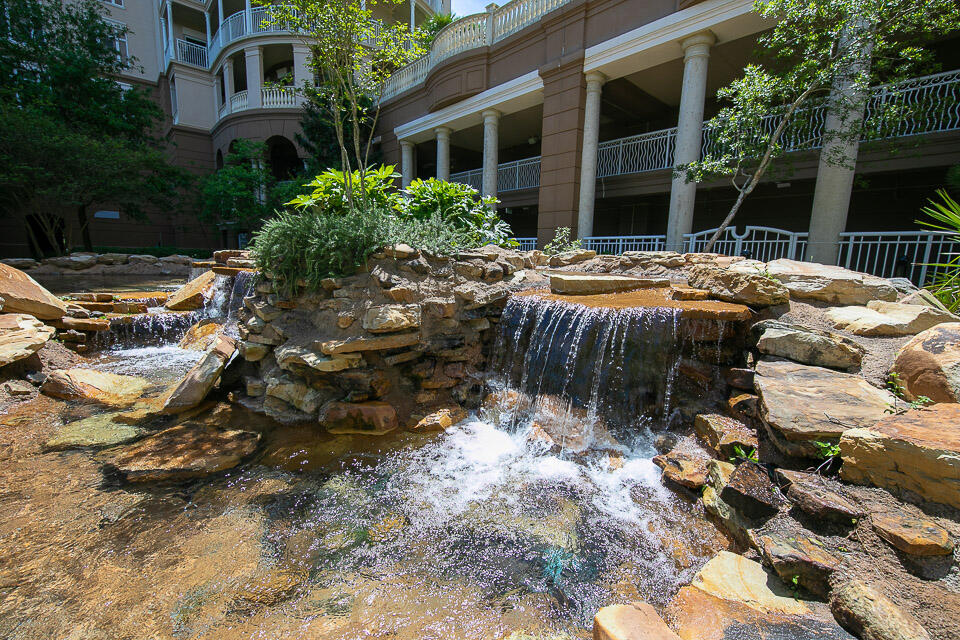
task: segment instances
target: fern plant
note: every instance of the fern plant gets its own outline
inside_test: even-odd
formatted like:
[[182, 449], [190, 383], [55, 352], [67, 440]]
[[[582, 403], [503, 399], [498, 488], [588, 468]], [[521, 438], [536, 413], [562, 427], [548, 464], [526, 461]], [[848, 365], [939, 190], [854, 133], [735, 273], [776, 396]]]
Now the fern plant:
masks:
[[[933, 274], [928, 281], [928, 288], [952, 313], [960, 309], [960, 254], [955, 254], [946, 262], [925, 265], [933, 268]], [[918, 224], [936, 230], [949, 232], [953, 234], [950, 238], [953, 242], [960, 242], [960, 204], [949, 195], [943, 188], [936, 192], [942, 201], [929, 200], [930, 205], [920, 210], [933, 220], [916, 220]]]

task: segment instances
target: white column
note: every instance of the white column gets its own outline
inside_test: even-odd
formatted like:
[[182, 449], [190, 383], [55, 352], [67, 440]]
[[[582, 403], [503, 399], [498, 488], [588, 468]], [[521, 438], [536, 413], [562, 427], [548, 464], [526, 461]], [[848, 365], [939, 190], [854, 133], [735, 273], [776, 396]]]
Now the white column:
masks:
[[[674, 168], [700, 159], [704, 108], [710, 47], [715, 43], [715, 37], [709, 31], [690, 36], [681, 43], [684, 53], [684, 72], [674, 156]], [[666, 243], [668, 250], [681, 251], [683, 246], [683, 235], [692, 232], [693, 215], [696, 192], [696, 182], [687, 182], [685, 175], [674, 175], [672, 182]]]
[[597, 71], [586, 74], [586, 98], [584, 112], [584, 119], [578, 213], [578, 238], [585, 238], [593, 235], [595, 189], [596, 185], [598, 147], [599, 139], [599, 123], [601, 107], [602, 87], [607, 77]]
[[402, 188], [406, 188], [411, 184], [415, 177], [415, 173], [414, 156], [415, 146], [413, 142], [406, 140], [400, 140], [401, 156], [401, 182]]
[[497, 3], [491, 3], [485, 6], [486, 14], [486, 46], [492, 46], [495, 34], [495, 12], [498, 7]]
[[436, 177], [438, 180], [449, 181], [450, 171], [450, 137], [452, 130], [447, 127], [439, 127], [435, 129], [437, 149], [436, 160]]
[[218, 33], [224, 21], [224, 15], [223, 8], [222, 4], [223, 0], [218, 0], [217, 4], [218, 12]]
[[231, 58], [227, 57], [224, 61], [222, 71], [224, 80], [223, 85], [224, 90], [225, 114], [231, 113], [231, 98], [233, 94], [233, 82], [234, 76], [233, 63]]
[[168, 42], [169, 44], [168, 49], [170, 57], [175, 59], [176, 54], [174, 48], [175, 41], [172, 18], [172, 4], [169, 0], [166, 5], [166, 14], [167, 20]]
[[205, 22], [206, 30], [206, 42], [208, 47], [209, 47], [212, 35], [210, 15], [208, 11], [204, 11]]
[[245, 23], [245, 33], [249, 34], [253, 32], [252, 27], [252, 23], [251, 4], [250, 0], [245, 0], [244, 6], [245, 8], [244, 25]]
[[[866, 46], [853, 45], [858, 56], [851, 60], [847, 68], [834, 79], [824, 124], [824, 132], [836, 132], [826, 136], [820, 155], [810, 222], [806, 260], [813, 262], [835, 265], [839, 258], [840, 234], [845, 230], [859, 149], [858, 131], [861, 127], [868, 95], [857, 82], [858, 76], [869, 72], [873, 47], [871, 37]], [[842, 35], [840, 46], [847, 49], [858, 35], [854, 30]], [[868, 27], [861, 21], [851, 23], [850, 29], [866, 31]]]
[[415, 17], [416, 0], [410, 0], [410, 29], [412, 33], [416, 28], [415, 21]]
[[483, 152], [482, 195], [497, 198], [498, 169], [498, 125], [501, 113], [493, 108], [482, 112], [483, 124]]
[[310, 51], [309, 47], [303, 44], [293, 44], [292, 48], [294, 68], [294, 86], [301, 87], [307, 82], [311, 80], [311, 75], [309, 67], [309, 61]]
[[247, 102], [248, 108], [260, 108], [262, 105], [262, 99], [261, 88], [263, 79], [261, 64], [262, 60], [260, 47], [248, 47], [245, 51], [247, 90]]

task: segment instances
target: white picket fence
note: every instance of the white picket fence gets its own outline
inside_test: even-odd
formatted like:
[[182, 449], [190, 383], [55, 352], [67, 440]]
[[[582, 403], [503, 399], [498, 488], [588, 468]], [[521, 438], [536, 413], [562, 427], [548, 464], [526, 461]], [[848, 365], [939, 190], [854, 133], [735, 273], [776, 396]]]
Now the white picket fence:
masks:
[[[893, 232], [845, 232], [841, 234], [841, 246], [837, 264], [846, 268], [883, 277], [905, 277], [917, 284], [925, 284], [938, 269], [929, 265], [948, 262], [960, 253], [960, 242], [956, 235], [944, 232], [916, 231]], [[735, 227], [729, 227], [714, 246], [713, 251], [724, 255], [744, 256], [765, 262], [782, 258], [804, 261], [806, 254], [808, 234], [767, 227], [750, 225], [740, 231]], [[640, 236], [594, 236], [583, 239], [583, 247], [605, 254], [618, 254], [628, 251], [662, 251], [666, 245], [665, 235], [644, 235]], [[716, 228], [685, 235], [683, 252], [702, 252]]]

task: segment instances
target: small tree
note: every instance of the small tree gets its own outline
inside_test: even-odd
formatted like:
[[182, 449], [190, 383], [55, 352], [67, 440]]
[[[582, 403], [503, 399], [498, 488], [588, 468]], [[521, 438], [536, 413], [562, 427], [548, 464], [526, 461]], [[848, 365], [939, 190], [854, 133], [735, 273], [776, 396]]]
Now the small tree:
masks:
[[[295, 133], [296, 142], [309, 154], [307, 161], [307, 174], [312, 175], [319, 174], [330, 168], [342, 170], [342, 156], [330, 110], [325, 102], [320, 101], [321, 96], [311, 90], [305, 103], [301, 124], [302, 133]], [[363, 116], [360, 131], [363, 142], [372, 134], [370, 125], [372, 121], [370, 113], [373, 104], [365, 97], [362, 101], [363, 107]], [[346, 109], [340, 111], [341, 125], [344, 129], [347, 140], [347, 148], [352, 150], [354, 143], [349, 125], [345, 120]], [[374, 165], [380, 161], [380, 154], [372, 149], [367, 162]]]
[[816, 146], [811, 118], [815, 109], [826, 105], [831, 115], [821, 137], [824, 159], [831, 164], [852, 167], [849, 145], [863, 138], [879, 138], [903, 117], [909, 106], [890, 103], [866, 120], [864, 114], [870, 86], [877, 82], [891, 82], [915, 76], [921, 69], [930, 69], [931, 59], [924, 45], [934, 38], [960, 28], [960, 7], [951, 0], [756, 0], [755, 11], [775, 23], [773, 28], [760, 36], [756, 60], [763, 61], [747, 65], [742, 76], [717, 93], [724, 106], [707, 125], [711, 143], [701, 160], [676, 169], [690, 180], [701, 181], [726, 175], [739, 194], [725, 220], [705, 248], [709, 252], [748, 196], [787, 151]]
[[[386, 82], [395, 70], [421, 55], [420, 32], [412, 32], [403, 24], [384, 24], [374, 19], [373, 8], [377, 6], [392, 6], [400, 4], [403, 0], [370, 0], [364, 3], [359, 0], [294, 0], [282, 5], [269, 5], [271, 23], [282, 24], [299, 33], [310, 50], [309, 65], [319, 83], [307, 83], [303, 89], [312, 101], [324, 106], [333, 125], [340, 156], [340, 167], [347, 177], [347, 194], [350, 210], [355, 207], [351, 177], [355, 168], [363, 179], [370, 165], [374, 131]], [[366, 206], [364, 192], [360, 190], [361, 206]]]

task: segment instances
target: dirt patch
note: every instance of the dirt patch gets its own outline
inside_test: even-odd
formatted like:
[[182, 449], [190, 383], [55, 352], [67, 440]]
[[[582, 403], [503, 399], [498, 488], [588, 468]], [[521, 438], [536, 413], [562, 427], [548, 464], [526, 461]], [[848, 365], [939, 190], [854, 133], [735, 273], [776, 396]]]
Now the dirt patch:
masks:
[[87, 362], [85, 358], [68, 349], [60, 343], [52, 340], [46, 343], [38, 352], [29, 357], [0, 368], [0, 411], [5, 411], [11, 406], [35, 398], [38, 392], [35, 387], [32, 393], [21, 395], [9, 393], [5, 383], [9, 381], [20, 381], [25, 380], [28, 374], [38, 373], [47, 374], [54, 370], [72, 368], [80, 363]]

